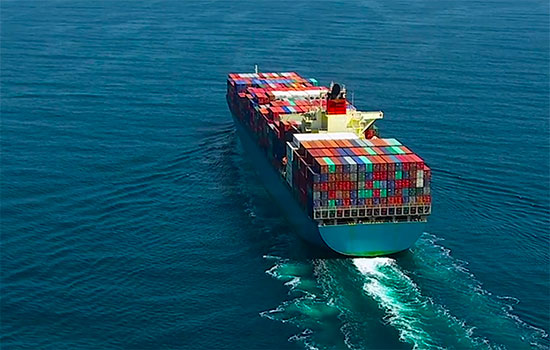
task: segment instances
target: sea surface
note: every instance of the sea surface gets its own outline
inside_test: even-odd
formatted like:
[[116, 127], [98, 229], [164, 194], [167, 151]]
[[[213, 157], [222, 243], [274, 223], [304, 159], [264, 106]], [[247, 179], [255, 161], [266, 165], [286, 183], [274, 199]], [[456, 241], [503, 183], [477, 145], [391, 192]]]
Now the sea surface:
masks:
[[[0, 2], [1, 96], [1, 223], [0, 344], [3, 349], [548, 349], [550, 345], [550, 259], [549, 4], [547, 0], [458, 0], [226, 1], [4, 0]], [[391, 257], [369, 259], [332, 256], [301, 241], [263, 190], [237, 138], [225, 100], [226, 73], [252, 71], [255, 63], [264, 71], [295, 71], [328, 85], [332, 80], [344, 83], [359, 109], [384, 110], [386, 118], [378, 124], [384, 136], [396, 137], [423, 156], [433, 169], [433, 212], [426, 232], [410, 251]]]

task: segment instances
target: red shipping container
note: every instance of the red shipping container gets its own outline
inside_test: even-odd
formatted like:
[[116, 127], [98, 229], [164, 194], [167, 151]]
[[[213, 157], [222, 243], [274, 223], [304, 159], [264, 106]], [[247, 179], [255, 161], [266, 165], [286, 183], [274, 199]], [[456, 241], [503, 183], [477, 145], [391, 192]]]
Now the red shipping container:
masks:
[[343, 171], [343, 166], [348, 164], [347, 163], [343, 158], [339, 157], [333, 157], [332, 160], [333, 162], [336, 166], [336, 173], [341, 174]]
[[375, 138], [370, 140], [370, 142], [375, 146], [379, 147], [388, 146], [388, 144], [382, 139], [378, 138]]
[[329, 148], [338, 148], [338, 147], [337, 143], [333, 140], [327, 140], [325, 141], [329, 146]]
[[374, 189], [373, 192], [373, 196], [376, 197], [380, 197], [380, 190], [378, 189]]
[[326, 149], [327, 153], [328, 153], [332, 156], [330, 157], [338, 157], [339, 155], [339, 154], [336, 150], [335, 148], [328, 148], [330, 149]]
[[404, 171], [406, 171], [410, 169], [410, 164], [411, 162], [407, 155], [395, 155], [395, 157], [396, 157], [401, 161], [402, 165]]
[[424, 167], [424, 162], [419, 156], [415, 154], [411, 154], [410, 156], [411, 160], [415, 162], [415, 165], [417, 169], [423, 169]]
[[346, 147], [344, 143], [344, 140], [333, 140], [334, 144], [335, 142], [337, 146], [337, 148], [344, 148]]
[[373, 161], [373, 171], [382, 171], [385, 164], [383, 160], [378, 156], [371, 156], [371, 157]]
[[315, 140], [315, 144], [319, 147], [318, 148], [326, 149], [328, 148], [326, 142], [323, 140], [318, 140], [316, 142]]
[[393, 163], [393, 160], [389, 160], [387, 161], [383, 158], [385, 157], [380, 157], [381, 160], [383, 164], [381, 168], [381, 169], [383, 172], [387, 172], [388, 170], [388, 164]]
[[344, 148], [350, 148], [354, 147], [354, 143], [353, 145], [349, 140], [345, 139], [343, 140], [342, 141], [343, 145], [344, 143]]

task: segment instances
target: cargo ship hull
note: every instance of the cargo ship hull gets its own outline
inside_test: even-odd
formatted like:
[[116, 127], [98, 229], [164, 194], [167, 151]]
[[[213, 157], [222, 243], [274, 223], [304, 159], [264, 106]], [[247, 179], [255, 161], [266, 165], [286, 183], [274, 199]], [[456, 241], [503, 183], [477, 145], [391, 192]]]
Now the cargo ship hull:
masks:
[[279, 173], [270, 163], [263, 150], [259, 147], [249, 131], [232, 112], [233, 118], [239, 138], [248, 158], [254, 167], [264, 187], [277, 204], [300, 237], [309, 242], [347, 256], [362, 256], [369, 257], [387, 255], [406, 250], [411, 247], [424, 231], [425, 223], [421, 221], [413, 222], [396, 222], [338, 225], [320, 225], [306, 214], [294, 197], [291, 189]]

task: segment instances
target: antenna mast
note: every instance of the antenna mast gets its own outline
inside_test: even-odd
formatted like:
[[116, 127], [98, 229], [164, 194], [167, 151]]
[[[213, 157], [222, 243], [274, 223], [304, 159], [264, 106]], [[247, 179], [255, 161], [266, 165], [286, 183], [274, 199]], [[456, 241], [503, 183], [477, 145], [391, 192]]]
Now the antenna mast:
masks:
[[259, 71], [258, 66], [256, 63], [255, 68], [255, 72], [257, 75]]

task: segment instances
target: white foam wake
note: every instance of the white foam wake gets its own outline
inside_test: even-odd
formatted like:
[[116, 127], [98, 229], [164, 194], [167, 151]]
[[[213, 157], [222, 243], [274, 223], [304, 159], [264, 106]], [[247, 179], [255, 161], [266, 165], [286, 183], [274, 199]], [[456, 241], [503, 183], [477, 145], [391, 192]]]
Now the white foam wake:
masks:
[[419, 294], [417, 286], [404, 274], [395, 266], [395, 260], [388, 258], [357, 258], [352, 260], [356, 267], [366, 280], [363, 288], [367, 294], [377, 301], [386, 314], [385, 320], [399, 331], [401, 340], [413, 344], [415, 348], [428, 346], [433, 347], [436, 345], [414, 314], [414, 309], [422, 306], [422, 302], [419, 298]]
[[399, 267], [394, 259], [388, 258], [354, 258], [352, 262], [362, 275], [365, 281], [363, 288], [367, 295], [373, 298], [386, 313], [385, 321], [399, 331], [400, 340], [412, 344], [416, 350], [427, 348], [433, 349], [450, 347], [463, 348], [490, 348], [485, 340], [472, 338], [472, 328], [467, 326], [464, 322], [451, 315], [443, 306], [435, 304], [431, 298], [423, 295], [418, 287], [410, 277]]

